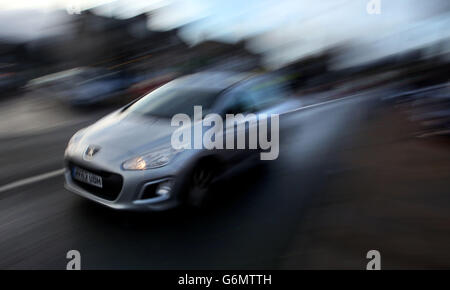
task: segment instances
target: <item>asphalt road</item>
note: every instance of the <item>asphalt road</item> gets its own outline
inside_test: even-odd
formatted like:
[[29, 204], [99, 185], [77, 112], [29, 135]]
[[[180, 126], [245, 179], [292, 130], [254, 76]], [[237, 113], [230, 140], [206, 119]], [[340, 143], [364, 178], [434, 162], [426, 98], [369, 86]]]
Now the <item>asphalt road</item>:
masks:
[[[62, 176], [51, 177], [37, 182], [0, 192], [0, 269], [66, 269], [66, 253], [72, 249], [80, 251], [82, 269], [178, 269], [278, 269], [289, 256], [292, 243], [305, 208], [313, 195], [327, 184], [327, 170], [338, 162], [340, 145], [353, 141], [352, 135], [366, 120], [370, 105], [366, 98], [358, 97], [330, 103], [293, 113], [286, 122], [294, 125], [293, 129], [282, 136], [279, 159], [260, 169], [242, 170], [220, 183], [212, 192], [214, 198], [208, 209], [198, 212], [180, 210], [158, 213], [139, 213], [117, 212], [84, 200], [64, 189]], [[36, 135], [0, 139], [0, 186], [22, 179], [62, 168], [62, 157], [65, 146], [72, 133], [86, 124], [77, 124]]]

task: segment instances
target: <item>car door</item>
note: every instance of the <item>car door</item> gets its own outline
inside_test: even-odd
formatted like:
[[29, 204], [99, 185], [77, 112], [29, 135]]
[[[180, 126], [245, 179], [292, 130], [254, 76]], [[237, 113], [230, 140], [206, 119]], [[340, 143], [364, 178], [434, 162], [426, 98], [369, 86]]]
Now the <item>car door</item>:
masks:
[[[256, 148], [252, 150], [249, 146], [252, 141], [257, 147], [257, 109], [253, 97], [245, 90], [236, 89], [228, 93], [226, 102], [224, 103], [222, 111], [224, 132], [223, 130], [225, 155], [228, 160], [242, 160], [254, 153]], [[227, 122], [231, 119], [227, 119], [228, 115], [233, 115], [235, 117], [233, 122]], [[252, 136], [253, 140], [249, 141], [250, 130], [254, 130]], [[230, 136], [233, 136], [233, 143], [229, 142]]]

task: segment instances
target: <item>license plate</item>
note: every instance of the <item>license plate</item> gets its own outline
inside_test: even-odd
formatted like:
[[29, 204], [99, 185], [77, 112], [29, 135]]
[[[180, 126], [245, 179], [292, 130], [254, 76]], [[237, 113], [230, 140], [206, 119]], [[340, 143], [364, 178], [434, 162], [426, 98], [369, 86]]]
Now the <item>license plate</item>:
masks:
[[88, 184], [94, 186], [101, 188], [103, 187], [102, 182], [102, 177], [85, 170], [81, 169], [77, 167], [74, 167], [72, 175], [74, 179]]

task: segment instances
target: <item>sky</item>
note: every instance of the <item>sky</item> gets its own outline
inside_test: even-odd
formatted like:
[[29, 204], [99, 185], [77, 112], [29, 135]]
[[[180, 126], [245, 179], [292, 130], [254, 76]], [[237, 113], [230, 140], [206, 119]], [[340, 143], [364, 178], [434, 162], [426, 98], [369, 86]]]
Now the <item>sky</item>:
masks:
[[[375, 58], [423, 44], [422, 38], [432, 40], [448, 37], [449, 17], [448, 11], [450, 0], [379, 0], [381, 4], [380, 14], [368, 14], [366, 7], [369, 0], [209, 0], [137, 0], [133, 1], [119, 0], [18, 0], [10, 1], [0, 0], [0, 36], [5, 32], [18, 35], [24, 33], [29, 37], [37, 37], [42, 33], [50, 33], [50, 27], [60, 19], [50, 19], [56, 14], [51, 12], [57, 9], [85, 9], [98, 6], [94, 11], [102, 15], [126, 18], [148, 11], [154, 11], [149, 26], [153, 29], [168, 29], [189, 23], [180, 31], [180, 36], [189, 43], [193, 44], [206, 39], [215, 39], [232, 42], [249, 37], [255, 39], [251, 45], [252, 50], [265, 53], [270, 52], [267, 58], [268, 63], [283, 63], [321, 50], [340, 43], [356, 44], [368, 50], [365, 54]], [[13, 15], [23, 13], [20, 21], [14, 21]], [[405, 36], [402, 41], [396, 41], [396, 34]], [[29, 17], [30, 11], [39, 11], [35, 17]], [[385, 46], [378, 44], [386, 40]], [[31, 31], [26, 27], [34, 27]]]

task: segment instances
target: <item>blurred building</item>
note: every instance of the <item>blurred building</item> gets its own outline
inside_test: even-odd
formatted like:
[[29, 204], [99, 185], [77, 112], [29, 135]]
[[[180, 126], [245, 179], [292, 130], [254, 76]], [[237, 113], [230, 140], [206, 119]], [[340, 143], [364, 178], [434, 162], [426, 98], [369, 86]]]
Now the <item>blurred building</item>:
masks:
[[207, 41], [194, 46], [190, 47], [179, 37], [177, 28], [165, 31], [155, 31], [148, 28], [150, 13], [142, 14], [126, 19], [120, 19], [98, 15], [90, 11], [86, 11], [78, 15], [68, 15], [68, 20], [64, 25], [65, 33], [34, 40], [26, 44], [32, 54], [43, 64], [48, 67], [54, 67], [53, 71], [45, 71], [48, 73], [80, 66], [99, 66], [122, 70], [157, 71], [171, 69], [186, 72], [196, 71], [202, 68], [213, 68], [237, 70], [251, 70], [260, 68], [261, 59], [260, 55], [248, 51], [244, 41], [233, 44], [216, 41]]

